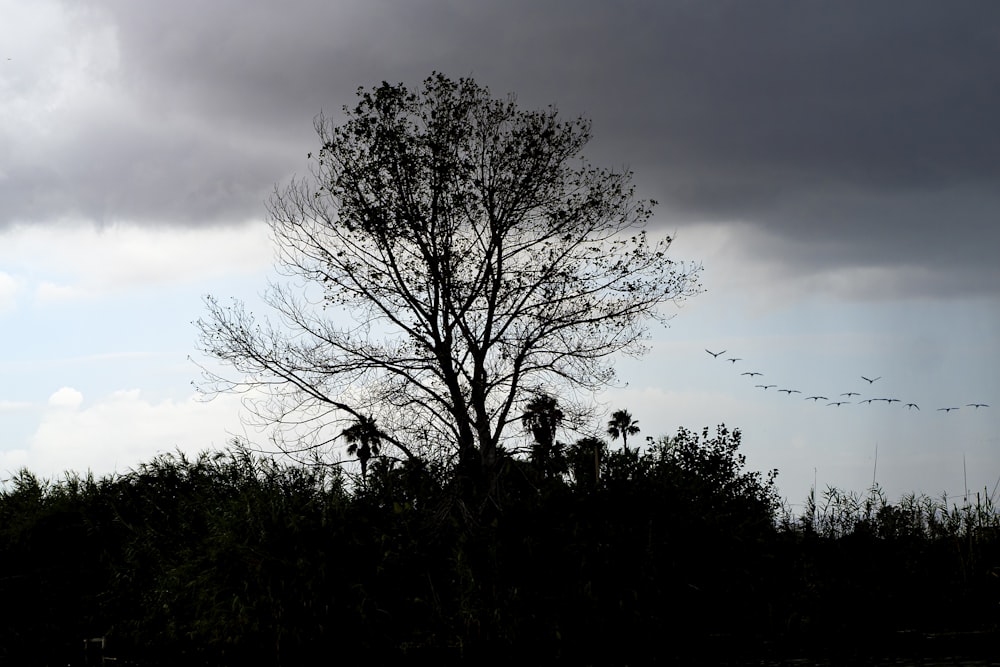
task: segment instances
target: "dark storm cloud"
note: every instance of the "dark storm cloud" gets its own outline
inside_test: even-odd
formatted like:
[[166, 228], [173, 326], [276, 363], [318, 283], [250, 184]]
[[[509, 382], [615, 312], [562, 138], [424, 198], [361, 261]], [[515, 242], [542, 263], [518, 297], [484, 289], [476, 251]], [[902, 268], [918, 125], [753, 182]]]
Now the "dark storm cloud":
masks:
[[91, 220], [99, 224], [141, 221], [188, 224], [259, 218], [263, 190], [273, 184], [274, 173], [261, 158], [273, 158], [274, 154], [261, 156], [252, 145], [231, 144], [224, 137], [206, 136], [183, 132], [172, 135], [150, 131], [149, 127], [128, 127], [126, 123], [93, 122], [81, 127], [83, 131], [41, 148], [37, 160], [26, 161], [0, 182], [0, 201], [4, 201], [3, 214], [8, 221], [41, 220], [52, 217]]
[[[21, 190], [43, 218], [73, 204], [96, 217], [108, 206], [137, 219], [191, 221], [252, 215], [272, 185], [305, 168], [304, 154], [313, 148], [311, 121], [315, 113], [353, 103], [353, 90], [385, 80], [416, 84], [434, 68], [453, 76], [472, 75], [499, 94], [515, 91], [526, 106], [556, 103], [563, 112], [593, 118], [595, 137], [589, 154], [596, 163], [631, 166], [644, 194], [661, 200], [664, 223], [738, 220], [784, 243], [759, 248], [763, 254], [798, 250], [780, 261], [811, 266], [920, 266], [969, 276], [950, 281], [972, 291], [1000, 290], [1000, 278], [986, 249], [1000, 244], [998, 181], [1000, 177], [1000, 78], [1000, 2], [834, 1], [512, 2], [323, 2], [177, 1], [152, 7], [122, 0], [104, 0], [96, 17], [115, 26], [119, 47], [120, 85], [150, 123], [117, 134], [113, 125], [102, 135], [82, 125], [67, 166], [53, 167], [60, 194], [42, 193], [48, 181], [38, 169], [8, 170], [4, 198]], [[103, 153], [112, 166], [91, 172], [88, 154]]]

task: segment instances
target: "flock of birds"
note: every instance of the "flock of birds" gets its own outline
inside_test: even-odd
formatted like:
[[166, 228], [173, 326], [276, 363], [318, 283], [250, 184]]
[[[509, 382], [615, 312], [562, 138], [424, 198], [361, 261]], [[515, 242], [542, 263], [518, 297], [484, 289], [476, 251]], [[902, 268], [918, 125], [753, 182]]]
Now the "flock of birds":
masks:
[[[849, 391], [840, 394], [834, 399], [821, 395], [804, 396], [804, 400], [811, 400], [816, 403], [821, 400], [827, 401], [826, 405], [837, 407], [847, 404], [855, 403], [862, 404], [871, 404], [875, 402], [884, 402], [890, 405], [894, 403], [900, 403], [909, 410], [920, 410], [919, 405], [913, 402], [903, 403], [902, 399], [887, 397], [867, 398], [856, 401], [850, 400], [863, 394], [859, 392]], [[785, 393], [789, 396], [803, 393], [799, 389], [781, 388], [776, 384], [756, 384], [755, 387], [767, 391], [774, 388], [780, 393]], [[747, 376], [752, 378], [765, 376], [762, 372], [753, 371], [742, 372], [740, 376]], [[867, 382], [869, 386], [873, 386], [877, 380], [881, 380], [881, 376], [871, 378], [861, 375], [861, 379]], [[987, 403], [968, 403], [964, 406], [976, 409], [990, 407]], [[727, 352], [727, 350], [716, 352], [706, 349], [707, 353], [716, 359]], [[960, 407], [940, 407], [936, 411], [950, 412], [960, 410]], [[729, 357], [724, 359], [734, 365], [744, 359], [737, 357]]]

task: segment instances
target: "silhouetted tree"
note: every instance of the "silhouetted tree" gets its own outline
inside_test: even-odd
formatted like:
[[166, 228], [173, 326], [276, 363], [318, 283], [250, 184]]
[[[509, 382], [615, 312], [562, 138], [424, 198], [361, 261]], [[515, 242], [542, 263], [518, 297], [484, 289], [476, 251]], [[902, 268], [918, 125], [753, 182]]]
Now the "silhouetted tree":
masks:
[[594, 488], [600, 482], [600, 472], [607, 450], [607, 442], [595, 437], [586, 437], [579, 440], [568, 449], [567, 456], [570, 472], [577, 485], [588, 488]]
[[536, 466], [542, 471], [543, 475], [548, 475], [559, 471], [561, 467], [561, 457], [555, 437], [558, 426], [562, 423], [564, 415], [555, 398], [546, 394], [535, 397], [527, 404], [521, 416], [522, 426], [532, 434], [535, 442], [531, 451], [531, 457]]
[[[648, 318], [662, 319], [660, 305], [697, 292], [697, 267], [678, 266], [666, 256], [671, 239], [649, 240], [643, 230], [654, 203], [635, 199], [630, 174], [591, 167], [580, 155], [591, 134], [586, 119], [561, 120], [554, 108], [526, 112], [510, 97], [497, 99], [475, 81], [434, 74], [417, 90], [385, 83], [369, 91], [359, 90], [359, 101], [340, 126], [320, 115], [315, 124], [321, 145], [312, 162], [312, 177], [278, 190], [269, 203], [269, 220], [284, 269], [316, 288], [307, 299], [282, 286], [272, 287], [265, 300], [282, 315], [283, 326], [257, 320], [238, 301], [227, 307], [207, 296], [208, 316], [198, 321], [202, 351], [235, 369], [232, 378], [207, 371], [203, 391], [260, 390], [266, 397], [247, 394], [260, 417], [278, 425], [274, 437], [290, 453], [326, 446], [332, 440], [323, 430], [339, 420], [378, 419], [385, 443], [401, 448], [408, 455], [458, 460], [463, 476], [484, 477], [491, 486], [505, 433], [527, 386], [603, 387], [613, 379], [612, 354], [639, 351]], [[420, 449], [428, 441], [445, 451]], [[318, 425], [306, 438], [301, 426]]]
[[369, 418], [361, 418], [352, 425], [344, 429], [341, 433], [348, 445], [347, 454], [353, 456], [357, 456], [361, 466], [362, 479], [366, 480], [369, 460], [380, 453], [380, 443], [382, 437], [374, 421]]
[[638, 421], [633, 419], [631, 414], [626, 410], [624, 409], [613, 412], [610, 421], [609, 419], [607, 433], [614, 439], [621, 437], [623, 441], [623, 448], [628, 452], [627, 441], [627, 437], [639, 433]]

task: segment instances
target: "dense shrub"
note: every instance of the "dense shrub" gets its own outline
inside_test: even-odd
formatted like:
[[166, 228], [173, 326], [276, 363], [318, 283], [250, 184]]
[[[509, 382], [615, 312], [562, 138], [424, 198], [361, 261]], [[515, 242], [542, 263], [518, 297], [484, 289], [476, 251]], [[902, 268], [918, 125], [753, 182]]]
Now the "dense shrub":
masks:
[[900, 630], [995, 630], [1000, 589], [1000, 523], [988, 498], [958, 506], [911, 496], [891, 505], [876, 488], [864, 496], [829, 490], [800, 517], [781, 515], [774, 474], [749, 471], [739, 450], [741, 433], [720, 427], [715, 433], [682, 430], [641, 450], [609, 451], [599, 439], [551, 449], [565, 458], [564, 474], [542, 461], [506, 455], [491, 503], [468, 497], [443, 469], [374, 457], [364, 479], [350, 480], [336, 468], [283, 464], [236, 447], [222, 454], [160, 456], [128, 474], [101, 479], [71, 475], [51, 483], [23, 471], [5, 483], [0, 494], [0, 609], [0, 664], [79, 664], [83, 637], [107, 637], [106, 653], [126, 664], [304, 664], [318, 655], [334, 656], [348, 664], [419, 660], [513, 660], [573, 664], [668, 663], [696, 651], [705, 661], [759, 658], [776, 646], [843, 648], [842, 637], [888, 636]]

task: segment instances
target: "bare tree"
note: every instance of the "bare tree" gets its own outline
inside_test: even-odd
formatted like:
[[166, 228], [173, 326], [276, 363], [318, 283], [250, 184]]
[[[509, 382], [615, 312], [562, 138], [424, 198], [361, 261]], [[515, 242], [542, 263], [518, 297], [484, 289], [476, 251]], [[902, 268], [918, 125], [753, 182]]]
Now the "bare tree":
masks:
[[472, 80], [434, 74], [417, 91], [385, 83], [369, 91], [358, 89], [359, 102], [339, 125], [322, 115], [314, 122], [321, 146], [311, 163], [311, 176], [277, 189], [269, 204], [269, 220], [279, 252], [279, 263], [301, 286], [272, 285], [265, 299], [281, 316], [279, 323], [257, 319], [238, 302], [225, 306], [206, 296], [208, 314], [198, 321], [201, 351], [233, 368], [232, 377], [208, 372], [204, 391], [264, 390], [266, 397], [252, 403], [256, 414], [274, 423], [316, 428], [279, 441], [289, 452], [328, 446], [338, 431], [331, 424], [377, 419], [384, 442], [413, 457], [438, 456], [459, 464], [466, 474], [492, 477], [506, 430], [532, 396], [559, 390], [598, 390], [614, 380], [613, 354], [642, 352], [647, 320], [665, 320], [660, 305], [698, 292], [697, 267], [686, 267], [666, 258], [670, 239], [650, 240], [643, 231], [654, 203], [635, 199], [630, 174], [591, 167], [579, 154], [590, 137], [590, 123], [583, 119], [562, 120], [554, 109], [522, 111], [512, 96], [500, 100]]

